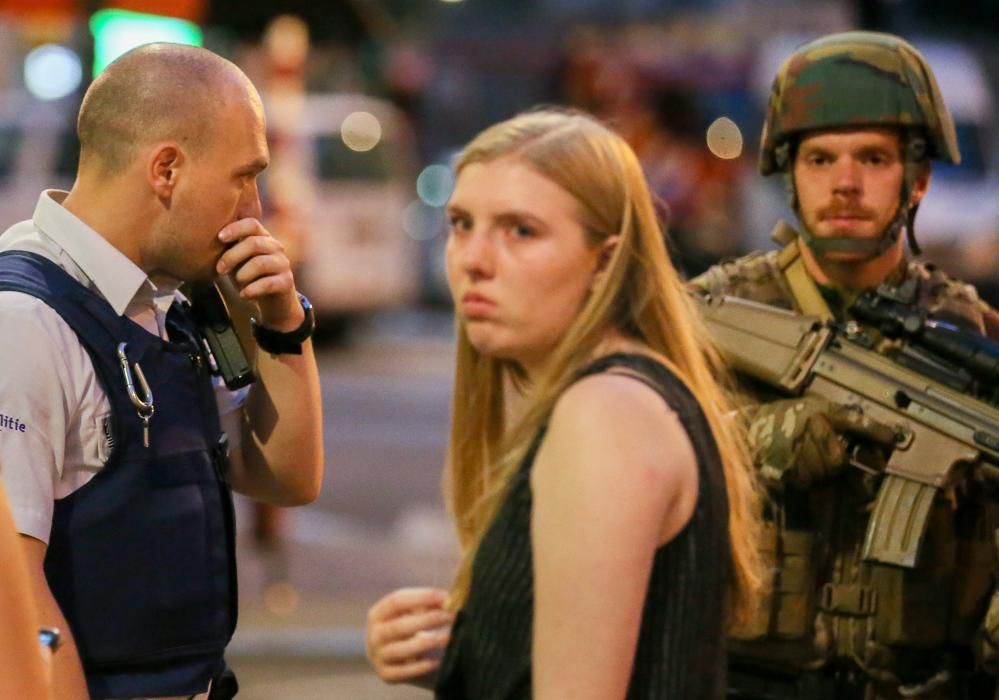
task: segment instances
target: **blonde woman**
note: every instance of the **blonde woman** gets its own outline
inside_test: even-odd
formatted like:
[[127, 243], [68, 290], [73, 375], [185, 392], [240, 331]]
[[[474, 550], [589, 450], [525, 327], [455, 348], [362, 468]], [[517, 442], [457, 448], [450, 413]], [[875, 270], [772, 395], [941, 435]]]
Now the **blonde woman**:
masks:
[[[723, 694], [725, 629], [748, 614], [760, 581], [755, 543], [758, 502], [740, 431], [715, 377], [716, 359], [667, 255], [649, 191], [635, 156], [621, 138], [585, 114], [546, 110], [523, 114], [483, 131], [458, 156], [446, 256], [448, 278], [456, 309], [458, 346], [446, 493], [462, 546], [462, 566], [451, 590], [407, 589], [385, 596], [369, 613], [368, 654], [378, 674], [387, 681], [434, 685], [438, 699], [720, 698]], [[506, 392], [519, 395], [513, 412]]]

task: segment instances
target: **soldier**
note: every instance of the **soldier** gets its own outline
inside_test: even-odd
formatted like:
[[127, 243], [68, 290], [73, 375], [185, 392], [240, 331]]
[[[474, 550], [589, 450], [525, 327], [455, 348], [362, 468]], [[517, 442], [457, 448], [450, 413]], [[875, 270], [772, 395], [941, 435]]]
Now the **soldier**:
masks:
[[[866, 443], [868, 453], [884, 453], [892, 443], [892, 431], [849, 408], [813, 398], [787, 400], [758, 393], [759, 405], [747, 409], [756, 463], [771, 495], [765, 551], [773, 562], [773, 578], [753, 626], [740, 631], [730, 645], [730, 698], [761, 700], [805, 699], [994, 698], [993, 674], [999, 666], [999, 596], [993, 595], [999, 510], [991, 488], [974, 476], [939, 492], [929, 514], [929, 526], [912, 569], [875, 563], [861, 554], [880, 477], [848, 465], [847, 442]], [[751, 255], [713, 267], [691, 283], [702, 292], [737, 296], [827, 319], [852, 321], [850, 307], [860, 294], [886, 284], [909, 305], [991, 338], [999, 335], [999, 314], [978, 298], [975, 288], [952, 279], [929, 263], [911, 260], [905, 248], [918, 255], [914, 231], [915, 214], [930, 182], [930, 159], [956, 164], [960, 158], [953, 123], [927, 61], [913, 46], [893, 35], [850, 31], [824, 37], [803, 46], [784, 62], [774, 81], [762, 138], [759, 168], [763, 175], [782, 172], [799, 227], [779, 223], [772, 235], [783, 249]], [[912, 505], [900, 508], [892, 518], [909, 518]]]

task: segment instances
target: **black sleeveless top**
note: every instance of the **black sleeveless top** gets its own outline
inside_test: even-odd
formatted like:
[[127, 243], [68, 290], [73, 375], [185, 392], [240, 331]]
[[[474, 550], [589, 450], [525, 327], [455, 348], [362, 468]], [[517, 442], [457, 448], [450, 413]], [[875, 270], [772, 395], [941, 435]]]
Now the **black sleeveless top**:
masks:
[[[689, 436], [698, 462], [699, 491], [694, 512], [688, 524], [674, 539], [658, 549], [654, 557], [627, 699], [713, 700], [722, 697], [725, 686], [725, 600], [731, 566], [728, 530], [728, 505], [721, 461], [704, 415], [692, 394], [665, 366], [644, 356], [618, 353], [599, 359], [581, 372], [579, 378], [617, 367], [627, 368], [659, 393], [677, 414]], [[437, 676], [436, 698], [440, 700], [531, 700], [531, 655], [534, 596], [530, 527], [532, 500], [529, 478], [532, 465], [543, 436], [542, 430], [510, 483], [507, 496], [482, 541], [473, 564], [469, 598], [455, 620], [450, 641]], [[585, 579], [573, 585], [587, 585]]]

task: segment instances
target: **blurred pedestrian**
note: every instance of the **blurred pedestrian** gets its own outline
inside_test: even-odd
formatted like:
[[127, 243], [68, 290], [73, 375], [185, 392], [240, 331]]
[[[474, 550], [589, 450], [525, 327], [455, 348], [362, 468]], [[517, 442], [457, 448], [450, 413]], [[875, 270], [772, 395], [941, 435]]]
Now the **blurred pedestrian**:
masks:
[[[254, 498], [284, 505], [307, 503], [317, 497], [322, 475], [321, 408], [317, 370], [309, 339], [314, 323], [308, 302], [297, 293], [283, 248], [258, 221], [260, 210], [256, 179], [268, 162], [263, 112], [257, 92], [237, 66], [204, 49], [155, 43], [130, 51], [111, 64], [88, 88], [78, 118], [81, 153], [77, 179], [70, 192], [43, 191], [32, 219], [15, 225], [0, 237], [0, 334], [10, 339], [0, 371], [0, 452], [6, 485], [44, 624], [62, 628], [67, 641], [53, 663], [54, 694], [61, 699], [198, 697], [229, 698], [237, 687], [222, 658], [236, 622], [236, 579], [231, 487]], [[229, 392], [211, 370], [214, 364], [189, 306], [175, 291], [181, 282], [209, 282], [225, 274], [243, 298], [256, 303], [257, 382], [249, 391]]]
[[[760, 577], [755, 542], [758, 502], [740, 432], [716, 376], [717, 361], [668, 257], [649, 191], [634, 153], [619, 136], [584, 114], [537, 110], [495, 125], [477, 136], [458, 157], [456, 186], [449, 204], [448, 277], [457, 312], [458, 340], [447, 492], [462, 548], [460, 571], [450, 592], [411, 588], [387, 595], [370, 610], [368, 656], [382, 679], [435, 685], [437, 698], [719, 698], [724, 691], [724, 636], [728, 624], [748, 616]], [[508, 390], [520, 395], [516, 411], [510, 411]]]
[[44, 700], [51, 698], [49, 671], [42, 653], [50, 653], [39, 644], [39, 618], [36, 604], [32, 596], [26, 565], [2, 484], [0, 484], [0, 560], [5, 568], [0, 590], [0, 650], [4, 651], [0, 659], [0, 697], [24, 700]]

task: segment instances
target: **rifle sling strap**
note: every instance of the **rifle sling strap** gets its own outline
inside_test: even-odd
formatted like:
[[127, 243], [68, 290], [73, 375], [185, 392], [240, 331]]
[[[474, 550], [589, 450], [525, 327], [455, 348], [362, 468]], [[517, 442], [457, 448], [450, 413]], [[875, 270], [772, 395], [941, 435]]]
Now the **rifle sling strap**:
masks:
[[798, 238], [794, 239], [778, 253], [777, 263], [787, 282], [796, 304], [802, 313], [820, 318], [823, 322], [833, 320], [833, 315], [815, 283], [808, 274], [800, 254]]

